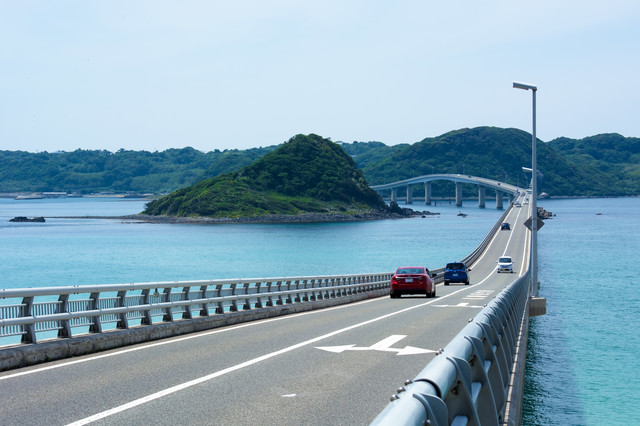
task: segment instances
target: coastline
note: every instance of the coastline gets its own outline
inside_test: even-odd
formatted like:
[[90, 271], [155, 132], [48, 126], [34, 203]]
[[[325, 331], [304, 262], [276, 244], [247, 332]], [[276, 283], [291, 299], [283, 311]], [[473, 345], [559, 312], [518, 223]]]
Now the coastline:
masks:
[[110, 219], [135, 221], [145, 223], [184, 224], [203, 224], [260, 223], [264, 224], [271, 223], [312, 223], [335, 222], [349, 222], [394, 219], [401, 219], [405, 218], [437, 216], [440, 214], [427, 211], [415, 211], [406, 207], [395, 211], [373, 210], [353, 214], [339, 213], [304, 213], [295, 215], [277, 214], [233, 218], [225, 217], [216, 218], [212, 217], [190, 217], [138, 214], [119, 216], [56, 216], [50, 218], [79, 219]]
[[297, 215], [269, 215], [248, 217], [230, 218], [196, 217], [158, 216], [139, 214], [120, 216], [64, 216], [55, 218], [76, 219], [107, 219], [128, 220], [146, 223], [183, 224], [222, 224], [241, 223], [245, 224], [250, 223], [308, 223], [331, 222], [346, 222], [376, 220], [393, 219], [399, 219], [409, 217], [394, 213], [376, 212], [367, 212], [369, 213], [356, 214], [352, 215], [335, 213], [327, 214], [322, 214], [308, 213]]

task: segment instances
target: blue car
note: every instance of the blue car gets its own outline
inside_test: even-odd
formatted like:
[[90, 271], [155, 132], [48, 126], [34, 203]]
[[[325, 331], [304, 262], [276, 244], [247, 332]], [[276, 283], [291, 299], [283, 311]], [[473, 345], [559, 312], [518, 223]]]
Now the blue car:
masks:
[[472, 270], [466, 266], [464, 262], [454, 262], [446, 264], [444, 275], [444, 285], [448, 285], [451, 283], [464, 283], [465, 285], [469, 285], [469, 278], [468, 273]]

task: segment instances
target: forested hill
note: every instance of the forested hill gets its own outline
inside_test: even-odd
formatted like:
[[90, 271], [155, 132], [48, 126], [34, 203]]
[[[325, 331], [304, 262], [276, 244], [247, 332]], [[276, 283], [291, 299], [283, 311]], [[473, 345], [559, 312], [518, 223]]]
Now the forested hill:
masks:
[[[342, 146], [354, 159], [372, 185], [395, 181], [432, 173], [455, 173], [471, 175], [503, 181], [525, 187], [530, 183], [531, 174], [523, 171], [521, 167], [531, 167], [531, 134], [520, 130], [491, 127], [480, 127], [453, 131], [434, 138], [428, 138], [416, 143], [388, 146], [379, 142], [353, 142]], [[609, 196], [640, 195], [640, 139], [623, 137], [617, 134], [605, 134], [579, 140], [559, 138], [546, 143], [538, 140], [537, 147], [538, 168], [540, 175], [539, 191], [555, 196]], [[474, 188], [466, 188], [470, 196], [474, 192]], [[442, 194], [452, 192], [448, 187]]]
[[135, 151], [121, 149], [114, 153], [103, 150], [78, 150], [71, 152], [49, 152], [31, 153], [20, 151], [0, 151], [0, 193], [13, 192], [27, 192], [60, 191], [86, 193], [109, 192], [167, 193], [179, 188], [193, 184], [201, 180], [236, 170], [255, 161], [267, 153], [274, 150], [276, 146], [244, 150], [217, 150], [205, 153], [189, 147], [181, 149], [169, 149], [161, 152]]
[[361, 171], [357, 169], [353, 160], [339, 145], [317, 135], [298, 135], [252, 164], [237, 171], [202, 181], [192, 186], [180, 189], [148, 204], [144, 213], [150, 215], [229, 218], [274, 215], [297, 215], [305, 213], [356, 214], [373, 211], [387, 211], [386, 205], [380, 196], [370, 188]]
[[[120, 150], [116, 152], [77, 150], [72, 152], [40, 153], [29, 153], [21, 151], [0, 151], [0, 192], [60, 191], [90, 193], [103, 191], [126, 192], [167, 193], [208, 178], [235, 171], [254, 162], [279, 146], [269, 146], [264, 148], [202, 152], [192, 148], [174, 149], [158, 152]], [[462, 173], [495, 179], [523, 186], [528, 184], [530, 176], [521, 170], [531, 165], [531, 135], [524, 131], [491, 127], [479, 127], [454, 131], [414, 143], [389, 146], [381, 142], [354, 142], [341, 144], [345, 151], [351, 155], [369, 183], [373, 185], [430, 173]], [[624, 137], [618, 134], [603, 134], [577, 140], [564, 138], [538, 143], [538, 168], [543, 176], [539, 189], [553, 196], [603, 196], [640, 195], [640, 139]], [[441, 193], [451, 193], [450, 188], [445, 188]]]

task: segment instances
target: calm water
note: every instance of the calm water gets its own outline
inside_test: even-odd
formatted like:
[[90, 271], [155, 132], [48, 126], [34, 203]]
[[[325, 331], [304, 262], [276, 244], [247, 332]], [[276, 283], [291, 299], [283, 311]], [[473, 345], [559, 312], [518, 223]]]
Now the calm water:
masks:
[[[462, 209], [447, 205], [423, 207], [442, 214], [436, 217], [355, 223], [279, 225], [177, 225], [131, 223], [114, 220], [48, 219], [45, 223], [11, 223], [7, 220], [15, 216], [122, 215], [142, 211], [145, 200], [84, 199], [21, 201], [0, 198], [0, 288], [227, 278], [335, 274], [391, 271], [401, 264], [418, 264], [436, 268], [466, 255], [482, 240], [502, 212], [493, 208], [479, 209], [469, 200]], [[553, 425], [640, 424], [640, 377], [636, 365], [640, 357], [640, 338], [635, 321], [640, 318], [640, 301], [635, 261], [640, 249], [640, 199], [596, 199], [592, 200], [544, 200], [539, 204], [557, 215], [539, 232], [540, 294], [547, 299], [547, 316], [531, 319], [527, 368], [524, 425]], [[468, 214], [466, 218], [456, 216], [460, 210]]]
[[[404, 264], [413, 264], [436, 268], [465, 256], [484, 238], [502, 212], [495, 209], [477, 209], [471, 204], [462, 208], [469, 216], [465, 218], [457, 217], [459, 209], [448, 205], [428, 208], [442, 215], [423, 218], [349, 223], [295, 224], [228, 224], [204, 225], [148, 224], [111, 220], [55, 219], [48, 216], [79, 215], [123, 215], [142, 211], [145, 201], [129, 201], [121, 199], [83, 199], [23, 201], [0, 199], [0, 255], [3, 281], [0, 288], [210, 279], [389, 272]], [[46, 223], [12, 223], [7, 221], [14, 216], [47, 216]]]
[[547, 299], [547, 315], [531, 319], [528, 353], [524, 425], [640, 425], [640, 371], [637, 366], [640, 359], [640, 334], [636, 322], [640, 317], [640, 281], [636, 263], [640, 247], [640, 198], [628, 199], [544, 200], [539, 204], [558, 215], [539, 232], [539, 280], [541, 284], [540, 294]]

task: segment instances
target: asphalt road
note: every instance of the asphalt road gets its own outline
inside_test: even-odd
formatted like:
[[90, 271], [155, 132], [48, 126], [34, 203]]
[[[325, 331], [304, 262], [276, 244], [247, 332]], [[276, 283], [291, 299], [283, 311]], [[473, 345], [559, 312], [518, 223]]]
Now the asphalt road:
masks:
[[[433, 358], [436, 350], [445, 346], [484, 305], [523, 271], [521, 260], [528, 257], [528, 234], [523, 224], [528, 215], [528, 205], [511, 210], [508, 220], [513, 230], [498, 232], [482, 258], [472, 266], [471, 284], [437, 285], [437, 298], [403, 296], [400, 300], [384, 297], [327, 309], [263, 320], [47, 364], [0, 373], [0, 425], [122, 424], [209, 424], [232, 425], [264, 424], [285, 425], [320, 424], [368, 424], [387, 406], [390, 397], [405, 379], [414, 378]], [[514, 274], [496, 274], [496, 258], [506, 253], [514, 257]]]

